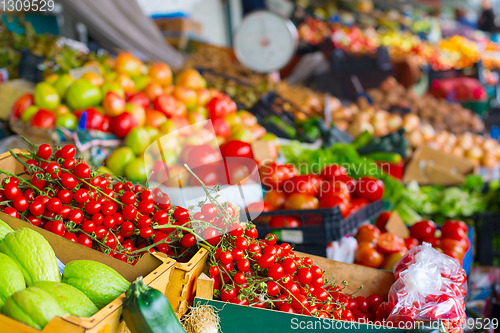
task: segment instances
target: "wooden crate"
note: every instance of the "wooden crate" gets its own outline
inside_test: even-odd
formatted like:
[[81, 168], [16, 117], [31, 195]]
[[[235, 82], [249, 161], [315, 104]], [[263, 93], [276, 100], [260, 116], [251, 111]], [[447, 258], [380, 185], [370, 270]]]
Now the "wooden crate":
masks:
[[[141, 275], [145, 275], [144, 280], [145, 284], [165, 293], [176, 261], [161, 253], [141, 258], [136, 266], [129, 265], [99, 252], [68, 240], [45, 230], [0, 212], [0, 219], [7, 223], [15, 230], [24, 227], [32, 229], [43, 235], [49, 242], [58, 258], [64, 263], [74, 260], [85, 259], [98, 261], [111, 266], [130, 281]], [[40, 331], [6, 316], [0, 314], [0, 332], [19, 333], [33, 333], [37, 332], [50, 333], [124, 333], [128, 331], [121, 318], [122, 304], [126, 294], [122, 295], [113, 301], [90, 318], [81, 318], [69, 315], [62, 317], [55, 317]], [[0, 163], [3, 161], [0, 155]]]
[[179, 319], [184, 314], [185, 314], [189, 307], [193, 303], [196, 291], [197, 281], [198, 277], [206, 270], [207, 266], [208, 251], [202, 247], [187, 263], [176, 263], [167, 290], [166, 295], [169, 300], [173, 310]]

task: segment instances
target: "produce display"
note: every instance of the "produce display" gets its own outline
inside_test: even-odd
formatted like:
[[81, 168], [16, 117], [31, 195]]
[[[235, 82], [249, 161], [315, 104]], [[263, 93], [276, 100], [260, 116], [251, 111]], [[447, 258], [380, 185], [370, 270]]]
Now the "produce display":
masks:
[[12, 230], [7, 224], [1, 222], [0, 227], [7, 232], [0, 243], [0, 253], [3, 268], [1, 276], [0, 310], [5, 315], [37, 329], [42, 329], [55, 316], [63, 316], [68, 314], [80, 317], [90, 317], [127, 290], [130, 284], [114, 270], [107, 266], [98, 262], [87, 260], [81, 260], [71, 261], [65, 266], [61, 277], [54, 252], [45, 238], [35, 231], [27, 228], [21, 228], [16, 231]]
[[470, 246], [470, 242], [467, 236], [468, 230], [468, 226], [462, 221], [449, 220], [444, 223], [438, 231], [435, 223], [430, 220], [425, 220], [417, 222], [410, 227], [410, 237], [405, 239], [398, 236], [385, 230], [385, 225], [390, 217], [391, 212], [383, 212], [376, 220], [374, 225], [369, 224], [361, 226], [358, 230], [356, 236], [358, 243], [358, 248], [356, 256], [356, 263], [370, 267], [391, 270], [395, 263], [403, 257], [409, 250], [426, 242], [430, 244], [439, 251], [455, 259], [461, 263]]
[[[256, 210], [262, 206], [262, 211], [287, 210], [310, 210], [320, 208], [331, 208], [339, 206], [341, 213], [344, 218], [372, 202], [380, 200], [384, 194], [384, 185], [382, 181], [371, 177], [361, 177], [356, 180], [348, 176], [347, 171], [343, 166], [335, 164], [325, 166], [319, 175], [309, 173], [301, 176], [292, 164], [286, 164], [280, 165], [273, 163], [262, 166], [259, 170], [262, 184], [270, 189], [264, 194], [264, 202], [253, 203], [247, 209]], [[291, 222], [291, 219], [298, 220], [290, 216], [290, 221], [280, 216], [275, 216], [270, 221], [269, 227], [283, 227], [284, 222], [289, 227], [300, 226], [300, 222]]]

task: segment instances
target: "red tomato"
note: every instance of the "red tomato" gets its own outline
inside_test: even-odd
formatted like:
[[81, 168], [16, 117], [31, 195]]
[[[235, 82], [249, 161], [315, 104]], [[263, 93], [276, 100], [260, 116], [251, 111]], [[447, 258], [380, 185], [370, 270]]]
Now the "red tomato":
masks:
[[356, 262], [362, 265], [374, 268], [379, 268], [382, 263], [384, 258], [382, 254], [376, 250], [374, 245], [370, 243], [366, 242], [359, 243], [359, 246], [356, 255]]
[[92, 107], [89, 108], [85, 110], [79, 110], [73, 113], [78, 117], [79, 120], [84, 111], [87, 113], [86, 129], [92, 129], [101, 130], [104, 117], [102, 113], [98, 110]]
[[316, 197], [306, 194], [297, 193], [293, 193], [286, 199], [285, 204], [285, 209], [294, 210], [304, 210], [317, 209], [319, 205], [318, 199]]
[[331, 182], [326, 181], [324, 182], [323, 182], [319, 193], [319, 197], [320, 199], [324, 197], [333, 196], [339, 196], [348, 201], [350, 201], [351, 197], [350, 192], [347, 185], [344, 183], [339, 181], [335, 181]]
[[404, 239], [406, 248], [409, 250], [421, 244], [419, 242], [416, 238], [411, 237]]
[[127, 112], [123, 112], [123, 113], [111, 119], [110, 127], [110, 131], [118, 137], [122, 139], [130, 132], [133, 128], [138, 126], [137, 122], [134, 116]]
[[386, 212], [382, 212], [375, 221], [375, 225], [379, 230], [384, 231], [385, 231], [385, 226], [387, 223], [391, 215], [391, 212], [389, 211], [384, 211]]
[[441, 226], [440, 231], [441, 229], [442, 238], [450, 238], [458, 240], [460, 240], [467, 237], [468, 230], [468, 226], [462, 221], [450, 220], [448, 220]]
[[[203, 183], [207, 186], [215, 186], [220, 184], [220, 179], [219, 175], [220, 165], [219, 163], [213, 163], [206, 165], [201, 165], [194, 167], [193, 171]], [[192, 186], [201, 186], [199, 182], [196, 178], [192, 177], [189, 180], [189, 184]], [[197, 164], [187, 164], [195, 166]]]
[[210, 119], [222, 118], [223, 117], [230, 114], [236, 113], [237, 107], [230, 97], [221, 93], [214, 97], [210, 101], [206, 106]]
[[269, 224], [270, 229], [271, 228], [297, 228], [301, 226], [301, 224], [300, 220], [295, 217], [291, 216], [273, 216]]
[[23, 111], [34, 104], [33, 95], [31, 94], [24, 94], [16, 100], [12, 108], [12, 112], [15, 118], [20, 118]]
[[442, 249], [443, 253], [448, 254], [452, 252], [456, 253], [459, 257], [461, 260], [464, 257], [468, 249], [468, 244], [464, 242], [459, 241], [452, 239], [446, 239], [446, 238], [441, 240], [439, 247]]
[[414, 225], [410, 227], [410, 235], [420, 241], [433, 237], [436, 230], [436, 226], [434, 222], [430, 220], [424, 220], [414, 224]]
[[370, 224], [368, 224], [361, 226], [358, 230], [356, 236], [358, 243], [368, 242], [371, 243], [376, 243], [381, 234], [380, 230], [376, 227], [375, 226]]
[[155, 109], [161, 112], [166, 116], [170, 118], [174, 116], [185, 116], [185, 112], [177, 112], [178, 108], [177, 107], [176, 99], [173, 96], [165, 94], [161, 94], [154, 100], [153, 104]]
[[352, 214], [358, 211], [369, 204], [369, 201], [363, 198], [354, 198], [351, 200], [350, 213]]
[[337, 181], [336, 177], [344, 175], [345, 176], [347, 176], [347, 170], [342, 166], [337, 164], [333, 164], [327, 166], [323, 168], [320, 174], [321, 177], [326, 180], [333, 181]]
[[364, 198], [371, 202], [373, 202], [382, 199], [384, 192], [384, 185], [382, 181], [378, 179], [371, 177], [362, 177], [357, 180], [355, 190], [355, 194], [359, 197]]
[[377, 248], [381, 253], [386, 254], [390, 254], [394, 253], [399, 252], [405, 247], [405, 243], [403, 239], [400, 237], [392, 233], [385, 233], [381, 235], [380, 236], [377, 241]]
[[216, 136], [226, 138], [230, 136], [231, 130], [229, 123], [226, 120], [222, 118], [217, 118], [212, 120], [213, 129], [216, 135]]
[[285, 203], [286, 197], [285, 193], [283, 191], [279, 191], [279, 190], [274, 189], [266, 192], [264, 196], [264, 201], [266, 202], [274, 208], [272, 209], [281, 209]]
[[335, 178], [335, 181], [339, 181], [345, 183], [347, 186], [351, 194], [353, 194], [355, 190], [357, 182], [355, 179], [347, 175], [340, 175]]
[[310, 174], [308, 175], [303, 175], [295, 176], [287, 180], [283, 184], [283, 188], [286, 193], [290, 194], [294, 193], [307, 194], [313, 196], [317, 195], [321, 187], [323, 180], [319, 177], [315, 175]]
[[282, 186], [284, 182], [299, 174], [298, 172], [292, 164], [287, 164], [279, 165], [273, 162], [274, 163], [266, 164], [259, 168], [259, 174], [263, 185], [271, 189], [278, 188]]
[[209, 164], [218, 162], [222, 160], [222, 157], [219, 152], [208, 145], [202, 145], [198, 146], [186, 146], [183, 151], [181, 155], [183, 162], [187, 164], [191, 168], [195, 168]]
[[349, 202], [344, 198], [340, 196], [332, 195], [330, 196], [323, 196], [320, 201], [319, 206], [322, 208], [332, 208], [338, 206], [339, 206], [340, 210], [341, 213], [344, 218], [348, 216], [350, 212]]
[[150, 102], [146, 95], [142, 92], [139, 92], [132, 94], [126, 98], [128, 103], [134, 103], [143, 106], [144, 109], [148, 109], [150, 104]]
[[232, 140], [227, 142], [220, 146], [220, 150], [221, 154], [224, 158], [231, 157], [242, 157], [246, 158], [253, 159], [253, 155], [251, 145], [248, 143], [237, 140]]
[[38, 128], [43, 128], [45, 129], [53, 127], [55, 123], [56, 118], [54, 114], [51, 112], [44, 109], [40, 109], [33, 117], [31, 120], [31, 126]]
[[273, 210], [273, 208], [269, 203], [259, 201], [261, 202], [258, 202], [252, 203], [247, 206], [248, 211], [251, 213], [255, 213], [268, 212]]

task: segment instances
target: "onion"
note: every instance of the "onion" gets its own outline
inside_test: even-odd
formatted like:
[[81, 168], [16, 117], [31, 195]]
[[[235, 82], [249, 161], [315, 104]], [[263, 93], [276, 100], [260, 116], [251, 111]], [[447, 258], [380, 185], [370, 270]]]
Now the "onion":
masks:
[[492, 151], [494, 150], [499, 146], [498, 141], [495, 140], [491, 138], [486, 138], [481, 145], [484, 150], [487, 151]]
[[349, 122], [345, 120], [340, 120], [335, 122], [335, 126], [340, 130], [342, 131], [346, 131], [349, 127]]
[[441, 150], [441, 146], [438, 142], [431, 140], [427, 142], [426, 141], [427, 146], [428, 146], [433, 149], [436, 150]]
[[473, 140], [474, 144], [481, 145], [482, 145], [485, 139], [483, 136], [479, 135], [473, 135]]
[[387, 120], [388, 116], [389, 118], [389, 113], [387, 111], [383, 110], [377, 110], [372, 117], [372, 120]]
[[468, 151], [473, 145], [473, 139], [471, 133], [468, 132], [463, 134], [458, 138], [458, 143], [462, 148], [464, 151]]
[[337, 110], [341, 108], [342, 106], [342, 104], [338, 98], [331, 96], [329, 98], [329, 106], [331, 111]]
[[466, 153], [466, 157], [472, 159], [477, 159], [477, 160], [481, 159], [484, 155], [484, 153], [482, 149], [478, 146], [472, 146]]
[[428, 141], [435, 137], [435, 131], [431, 124], [423, 124], [420, 130], [422, 134], [425, 141]]
[[356, 114], [355, 115], [353, 119], [355, 120], [353, 121], [365, 122], [369, 122], [371, 117], [370, 116], [367, 112], [362, 111]]
[[388, 127], [390, 131], [394, 131], [400, 129], [403, 123], [402, 117], [396, 114], [392, 114], [388, 117], [387, 121]]
[[434, 140], [440, 144], [442, 146], [446, 144], [447, 142], [449, 133], [446, 131], [441, 130], [441, 131], [438, 132], [434, 138]]
[[498, 164], [498, 160], [494, 153], [490, 152], [487, 152], [484, 156], [481, 161], [481, 164], [488, 168], [492, 168], [496, 166]]
[[424, 141], [423, 136], [421, 132], [417, 130], [410, 132], [407, 134], [407, 138], [411, 147], [414, 148], [416, 148], [422, 145]]
[[181, 319], [181, 323], [185, 329], [186, 333], [216, 333], [220, 331], [220, 318], [217, 313], [219, 310], [213, 306], [207, 305], [201, 305], [201, 301], [195, 306], [190, 307], [190, 311]]
[[457, 137], [452, 133], [447, 133], [449, 134], [448, 137], [447, 144], [453, 147], [454, 146], [456, 145], [457, 141]]
[[451, 146], [446, 143], [444, 143], [441, 147], [441, 151], [447, 154], [450, 154], [452, 149], [453, 149], [453, 146]]
[[372, 133], [374, 133], [374, 129], [372, 125], [367, 122], [355, 121], [348, 127], [347, 132], [348, 134], [355, 138], [357, 137], [366, 130]]
[[464, 157], [464, 151], [461, 147], [457, 145], [452, 148], [450, 154], [451, 152], [451, 155], [461, 158]]
[[352, 117], [352, 111], [351, 109], [346, 107], [343, 107], [333, 112], [332, 113], [332, 120], [351, 119]]
[[420, 119], [416, 114], [410, 113], [408, 114], [406, 114], [403, 119], [403, 126], [407, 132], [410, 132], [418, 128], [420, 124]]

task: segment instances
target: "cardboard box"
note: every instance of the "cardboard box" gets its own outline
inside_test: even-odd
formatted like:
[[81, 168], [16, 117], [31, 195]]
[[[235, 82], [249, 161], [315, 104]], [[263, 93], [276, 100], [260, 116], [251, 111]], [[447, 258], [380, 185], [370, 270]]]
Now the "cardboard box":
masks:
[[202, 34], [202, 25], [199, 23], [187, 18], [159, 18], [154, 20], [154, 21], [162, 32], [165, 37], [169, 38], [182, 37], [195, 36], [200, 37]]
[[[197, 292], [194, 304], [206, 304], [214, 306], [221, 321], [221, 328], [223, 332], [253, 333], [295, 332], [299, 330], [306, 330], [310, 332], [324, 332], [330, 329], [340, 332], [350, 332], [354, 330], [362, 333], [371, 332], [385, 332], [398, 333], [406, 330], [387, 327], [375, 326], [353, 322], [317, 318], [298, 314], [291, 314], [268, 309], [264, 309], [244, 306], [213, 300], [213, 281], [203, 274], [198, 280]], [[335, 280], [339, 283], [344, 280], [349, 282], [344, 292], [350, 293], [356, 291], [361, 283], [364, 287], [356, 295], [365, 297], [373, 293], [387, 294], [394, 281], [394, 277], [392, 273], [362, 266], [343, 263], [319, 257], [296, 252], [299, 257], [310, 256], [316, 264], [324, 270], [328, 278], [335, 276]]]
[[412, 181], [417, 181], [419, 185], [459, 185], [463, 184], [466, 175], [478, 173], [478, 167], [468, 159], [456, 157], [433, 149], [427, 146], [422, 146], [416, 150], [411, 160], [408, 164], [403, 179], [403, 183], [408, 183]]

